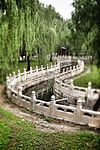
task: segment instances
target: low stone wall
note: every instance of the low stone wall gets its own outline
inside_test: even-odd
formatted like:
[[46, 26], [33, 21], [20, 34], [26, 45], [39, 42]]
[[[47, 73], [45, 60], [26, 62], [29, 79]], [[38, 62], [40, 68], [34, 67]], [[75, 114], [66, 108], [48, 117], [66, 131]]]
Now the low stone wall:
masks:
[[[84, 63], [78, 60], [78, 65], [76, 66], [74, 66], [65, 72], [65, 70], [61, 75], [60, 72], [60, 64], [59, 62], [53, 66], [51, 65], [52, 66], [48, 66], [48, 64], [46, 69], [41, 66], [40, 70], [36, 65], [36, 69], [34, 70], [33, 71], [31, 66], [30, 71], [26, 72], [25, 68], [24, 71], [24, 73], [20, 73], [20, 70], [16, 76], [15, 73], [14, 73], [8, 77], [7, 76], [6, 88], [6, 92], [9, 99], [14, 103], [31, 111], [36, 113], [45, 115], [46, 116], [55, 118], [62, 119], [66, 121], [74, 122], [75, 123], [87, 125], [95, 127], [100, 128], [100, 112], [97, 112], [89, 110], [83, 109], [82, 106], [83, 100], [78, 97], [76, 108], [75, 106], [67, 106], [59, 104], [56, 103], [60, 100], [57, 100], [56, 102], [54, 94], [51, 98], [51, 101], [49, 102], [45, 102], [37, 99], [35, 95], [35, 93], [33, 90], [31, 97], [26, 96], [22, 94], [23, 89], [24, 89], [33, 85], [39, 84], [40, 82], [45, 81], [50, 79], [55, 78], [57, 79], [62, 78], [62, 80], [67, 79], [77, 74], [81, 73], [84, 69]], [[56, 84], [59, 84], [57, 88], [61, 90], [68, 86], [68, 85], [64, 83], [60, 83], [59, 81], [55, 80], [55, 82], [59, 82]], [[61, 84], [61, 88], [60, 86]]]

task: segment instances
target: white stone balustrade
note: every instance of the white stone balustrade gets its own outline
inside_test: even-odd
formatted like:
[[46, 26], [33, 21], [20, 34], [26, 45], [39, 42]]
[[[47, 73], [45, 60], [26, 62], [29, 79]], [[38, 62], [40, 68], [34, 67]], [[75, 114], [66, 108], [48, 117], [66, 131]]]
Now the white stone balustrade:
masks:
[[[92, 90], [92, 94], [93, 93], [93, 89], [91, 89], [89, 85], [88, 90], [83, 88], [75, 87], [72, 80], [70, 84], [64, 83], [62, 81], [64, 79], [68, 79], [80, 73], [84, 70], [84, 64], [81, 60], [80, 62], [78, 61], [79, 64], [76, 66], [70, 67], [69, 70], [67, 69], [62, 72], [64, 73], [60, 73], [60, 64], [61, 60], [64, 60], [65, 62], [66, 58], [68, 62], [72, 60], [74, 58], [69, 57], [61, 56], [57, 58], [57, 64], [53, 65], [50, 67], [47, 65], [46, 69], [43, 68], [43, 66], [41, 66], [41, 70], [40, 68], [39, 70], [37, 65], [35, 70], [32, 70], [32, 67], [28, 73], [25, 68], [24, 71], [24, 73], [20, 73], [20, 70], [19, 70], [17, 75], [14, 73], [8, 77], [7, 76], [6, 85], [6, 91], [8, 98], [10, 98], [12, 102], [13, 102], [22, 107], [24, 107], [28, 109], [33, 112], [47, 116], [58, 118], [61, 118], [66, 121], [70, 121], [75, 123], [93, 126], [96, 127], [100, 127], [100, 112], [96, 112], [82, 108], [82, 104], [84, 99], [79, 95], [86, 92], [87, 90], [87, 96], [89, 99], [89, 95]], [[57, 104], [56, 103], [55, 96], [53, 95], [50, 102], [45, 102], [37, 99], [36, 100], [35, 91], [32, 92], [32, 96], [30, 97], [23, 95], [22, 91], [27, 87], [29, 87], [33, 85], [41, 83], [41, 81], [45, 81], [50, 79], [54, 78], [55, 78], [55, 87], [54, 87], [58, 92], [63, 92], [68, 94], [70, 91], [74, 94], [72, 95], [79, 97], [79, 98], [77, 102], [77, 106], [68, 106]], [[78, 94], [74, 95], [76, 92]], [[59, 80], [59, 78], [62, 79], [62, 80]], [[60, 88], [59, 87], [60, 84]], [[73, 93], [72, 91], [73, 89]]]

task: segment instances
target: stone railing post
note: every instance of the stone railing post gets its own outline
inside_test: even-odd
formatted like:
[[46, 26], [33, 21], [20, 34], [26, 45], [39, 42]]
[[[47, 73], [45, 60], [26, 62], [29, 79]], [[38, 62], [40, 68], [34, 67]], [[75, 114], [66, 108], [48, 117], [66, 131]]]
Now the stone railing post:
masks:
[[38, 73], [38, 66], [36, 66], [36, 73]]
[[55, 96], [53, 94], [51, 97], [50, 106], [49, 104], [50, 116], [53, 117], [54, 117], [55, 113], [54, 114], [55, 110], [54, 111], [55, 107]]
[[88, 87], [86, 93], [87, 100], [92, 100], [92, 86], [91, 82], [88, 82]]
[[82, 113], [81, 108], [82, 110], [82, 104], [83, 100], [80, 98], [77, 100], [77, 104], [75, 114], [75, 121], [78, 123], [82, 123]]
[[81, 67], [81, 71], [84, 71], [84, 62], [82, 60]]
[[13, 73], [13, 79], [17, 78], [16, 77], [16, 75], [14, 71]]
[[72, 69], [71, 71], [71, 77], [73, 77], [74, 76], [73, 71]]
[[68, 59], [70, 63], [71, 61], [71, 56], [68, 56]]
[[79, 72], [79, 67], [80, 66], [76, 65], [76, 76]]
[[70, 72], [72, 70], [72, 66], [70, 66]]
[[66, 69], [66, 72], [68, 72], [68, 66]]
[[9, 86], [10, 83], [10, 79], [8, 75], [6, 78], [6, 86]]
[[78, 64], [80, 67], [81, 63], [80, 59], [78, 59], [78, 60]]
[[47, 72], [48, 70], [48, 63], [46, 66]]
[[60, 73], [60, 62], [61, 61], [57, 60], [57, 65]]
[[30, 75], [32, 75], [33, 69], [32, 71], [32, 67], [30, 67]]
[[56, 61], [54, 65], [55, 70], [55, 74], [57, 72], [57, 68]]
[[74, 88], [73, 78], [72, 80], [71, 78], [70, 83], [70, 91], [73, 92]]
[[66, 72], [65, 71], [65, 69], [63, 69], [62, 73]]
[[41, 71], [43, 71], [43, 65], [41, 65]]
[[20, 70], [18, 70], [18, 82], [22, 81], [21, 80]]
[[9, 76], [10, 80], [12, 76], [11, 75], [10, 73]]
[[75, 66], [73, 66], [73, 70], [75, 70]]
[[21, 106], [21, 102], [22, 90], [23, 89], [20, 85], [20, 87], [18, 87], [18, 105]]
[[36, 95], [35, 91], [32, 91], [32, 94], [30, 102], [30, 108], [31, 112], [35, 112], [35, 107]]
[[93, 97], [92, 99], [93, 95], [92, 90], [92, 86], [91, 82], [88, 82], [88, 87], [86, 91], [86, 104], [88, 108], [93, 109]]
[[26, 80], [26, 68], [24, 68], [24, 80]]
[[72, 102], [74, 103], [73, 94], [74, 96], [74, 88], [73, 79], [70, 80], [69, 93], [70, 97]]
[[52, 62], [51, 65], [51, 70], [53, 66], [52, 67]]
[[11, 87], [10, 83], [10, 79], [7, 75], [6, 80], [6, 93], [8, 98], [10, 99], [11, 97]]

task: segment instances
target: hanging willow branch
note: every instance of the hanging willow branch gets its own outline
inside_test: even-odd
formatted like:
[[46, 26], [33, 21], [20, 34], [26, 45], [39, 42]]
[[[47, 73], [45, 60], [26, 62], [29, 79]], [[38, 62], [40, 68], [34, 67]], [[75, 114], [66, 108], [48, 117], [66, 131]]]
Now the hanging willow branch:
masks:
[[45, 63], [47, 54], [51, 54], [55, 51], [57, 46], [61, 41], [62, 37], [65, 33], [64, 34], [65, 30], [63, 27], [63, 23], [65, 22], [55, 10], [52, 6], [44, 7], [44, 5], [40, 4], [38, 0], [8, 0], [10, 1], [3, 0], [5, 1], [1, 1], [0, 10], [0, 20], [1, 18], [0, 27], [0, 65], [2, 62], [2, 70], [10, 70], [12, 66], [16, 67], [18, 63], [18, 58], [23, 52], [23, 50], [27, 57], [28, 56], [34, 54], [38, 54], [38, 58], [39, 64], [41, 64]]

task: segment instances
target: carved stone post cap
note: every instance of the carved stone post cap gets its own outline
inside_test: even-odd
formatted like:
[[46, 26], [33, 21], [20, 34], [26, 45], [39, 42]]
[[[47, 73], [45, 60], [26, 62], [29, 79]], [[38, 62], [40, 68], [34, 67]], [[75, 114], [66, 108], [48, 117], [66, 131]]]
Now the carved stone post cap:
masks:
[[9, 80], [9, 76], [8, 77], [7, 75], [6, 80]]
[[32, 70], [32, 67], [30, 67], [30, 70]]
[[73, 84], [73, 79], [72, 80], [71, 78], [70, 83]]
[[36, 72], [38, 72], [38, 66], [36, 66]]
[[15, 75], [15, 72], [12, 73]]
[[11, 77], [11, 74], [9, 74], [9, 77]]
[[89, 87], [93, 85], [92, 84], [89, 80], [88, 85]]
[[51, 97], [51, 101], [55, 101], [55, 95], [52, 95]]
[[32, 91], [32, 100], [36, 100], [36, 92], [34, 91]]
[[18, 73], [20, 73], [20, 70], [18, 70]]
[[43, 65], [41, 65], [41, 68], [43, 68]]
[[83, 102], [83, 100], [80, 96], [78, 100], [77, 99], [77, 104], [82, 104]]
[[31, 91], [33, 92], [31, 93], [35, 95], [35, 91]]

